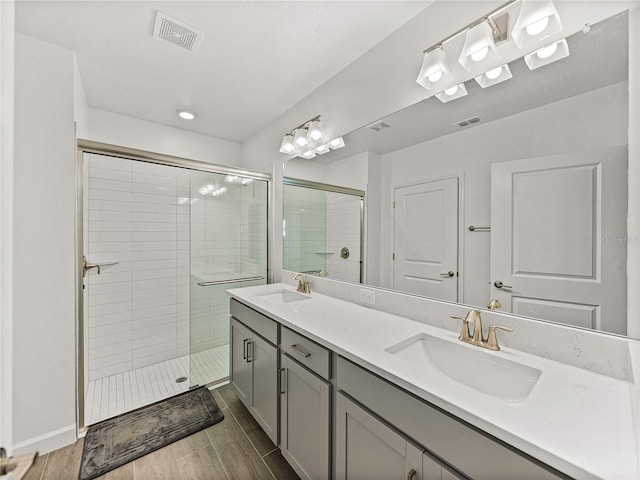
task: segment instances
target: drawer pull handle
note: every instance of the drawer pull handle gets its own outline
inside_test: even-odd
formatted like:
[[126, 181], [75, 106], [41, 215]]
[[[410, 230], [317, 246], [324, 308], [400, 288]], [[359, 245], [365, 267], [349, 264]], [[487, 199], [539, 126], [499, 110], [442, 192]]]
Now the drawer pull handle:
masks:
[[298, 344], [294, 344], [290, 346], [292, 350], [299, 354], [300, 355], [305, 358], [307, 358], [311, 356], [311, 354], [300, 349], [297, 345]]
[[417, 473], [415, 469], [411, 469], [408, 473], [407, 476], [407, 480], [413, 480], [413, 479], [416, 474]]
[[247, 360], [247, 345], [248, 339], [244, 339], [243, 342], [243, 359]]

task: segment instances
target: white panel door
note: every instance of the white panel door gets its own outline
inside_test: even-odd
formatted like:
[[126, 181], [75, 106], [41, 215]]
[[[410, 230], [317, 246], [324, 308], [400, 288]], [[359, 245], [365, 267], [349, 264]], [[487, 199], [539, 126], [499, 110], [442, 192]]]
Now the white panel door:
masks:
[[626, 271], [627, 147], [613, 147], [599, 150], [494, 164], [492, 170], [491, 226], [492, 230], [491, 255], [491, 294], [500, 300], [504, 309], [515, 313], [587, 328], [599, 329], [622, 334], [626, 334]]
[[409, 186], [396, 188], [394, 192], [395, 210], [394, 233], [394, 289], [435, 298], [457, 301], [458, 283], [458, 178], [450, 178]]

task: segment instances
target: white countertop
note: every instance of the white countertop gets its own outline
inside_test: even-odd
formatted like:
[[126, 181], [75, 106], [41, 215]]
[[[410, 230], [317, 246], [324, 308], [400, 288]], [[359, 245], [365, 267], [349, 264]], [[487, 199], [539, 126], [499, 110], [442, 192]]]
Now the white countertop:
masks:
[[488, 352], [539, 369], [543, 372], [529, 396], [522, 401], [509, 401], [484, 394], [419, 365], [413, 365], [385, 351], [389, 347], [414, 335], [424, 333], [458, 343], [457, 334], [426, 324], [313, 292], [308, 300], [279, 304], [272, 303], [255, 294], [269, 291], [296, 290], [283, 283], [227, 290], [229, 295], [410, 392], [570, 476], [580, 479], [640, 480], [640, 351], [638, 342], [630, 341], [629, 345], [635, 382], [627, 382], [505, 347], [499, 352]]

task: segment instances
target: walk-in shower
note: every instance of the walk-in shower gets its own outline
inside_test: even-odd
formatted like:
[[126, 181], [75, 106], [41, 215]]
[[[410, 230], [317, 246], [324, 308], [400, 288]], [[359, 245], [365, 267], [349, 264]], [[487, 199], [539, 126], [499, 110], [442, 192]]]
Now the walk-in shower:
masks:
[[79, 143], [79, 291], [80, 316], [79, 329], [79, 425], [85, 426], [182, 392], [196, 385], [205, 385], [226, 380], [229, 374], [229, 310], [225, 290], [231, 286], [247, 286], [266, 283], [268, 275], [267, 221], [269, 184], [267, 175], [88, 142]]

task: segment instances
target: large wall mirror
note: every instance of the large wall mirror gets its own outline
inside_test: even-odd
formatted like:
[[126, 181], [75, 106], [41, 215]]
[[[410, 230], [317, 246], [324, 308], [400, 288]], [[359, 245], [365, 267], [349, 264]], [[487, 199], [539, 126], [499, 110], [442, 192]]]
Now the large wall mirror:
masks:
[[629, 93], [628, 88], [629, 42], [629, 12], [622, 12], [567, 37], [569, 57], [530, 71], [523, 58], [509, 63], [513, 79], [484, 89], [472, 79], [466, 82], [468, 96], [443, 104], [433, 96], [344, 136], [346, 147], [309, 160], [297, 158], [285, 163], [285, 176], [366, 190], [365, 284], [486, 308], [493, 298], [492, 307], [524, 316], [622, 335], [627, 335], [627, 254]]

